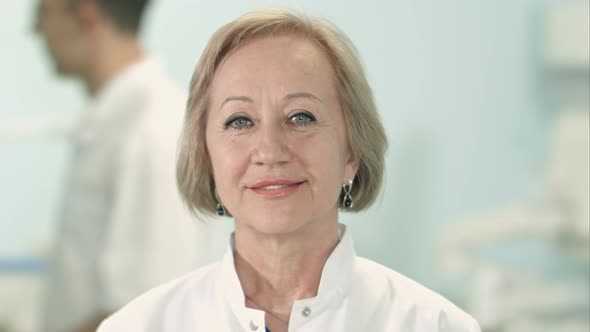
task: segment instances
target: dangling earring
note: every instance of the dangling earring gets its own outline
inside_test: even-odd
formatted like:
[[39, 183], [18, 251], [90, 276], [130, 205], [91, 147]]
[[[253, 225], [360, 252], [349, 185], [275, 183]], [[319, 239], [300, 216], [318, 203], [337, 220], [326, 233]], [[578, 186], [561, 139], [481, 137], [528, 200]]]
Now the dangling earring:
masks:
[[224, 216], [225, 214], [225, 209], [223, 205], [222, 206], [221, 201], [219, 197], [216, 188], [215, 191], [215, 196], [217, 201], [216, 212], [218, 216]]
[[218, 216], [224, 216], [225, 214], [225, 212], [223, 206], [219, 201], [217, 204], [217, 207], [216, 211]]
[[349, 179], [347, 184], [342, 185], [342, 190], [344, 194], [342, 201], [342, 207], [348, 209], [352, 208], [353, 206], [353, 201], [351, 195], [351, 193], [353, 185], [353, 180]]

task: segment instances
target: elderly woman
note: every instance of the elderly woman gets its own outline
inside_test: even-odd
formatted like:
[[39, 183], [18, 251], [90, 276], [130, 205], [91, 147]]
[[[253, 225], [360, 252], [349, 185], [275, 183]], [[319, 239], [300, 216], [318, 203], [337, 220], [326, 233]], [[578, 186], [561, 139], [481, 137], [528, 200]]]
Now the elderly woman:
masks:
[[372, 94], [356, 52], [348, 38], [326, 22], [281, 11], [256, 11], [241, 17], [219, 29], [210, 40], [195, 71], [191, 86], [178, 170], [179, 187], [189, 206], [197, 213], [213, 213], [234, 217], [235, 225], [228, 252], [222, 260], [146, 293], [103, 323], [99, 331], [191, 332], [252, 331], [428, 331], [479, 332], [478, 324], [469, 316], [443, 298], [384, 266], [356, 256], [350, 233], [338, 220], [339, 211], [360, 211], [370, 206], [379, 192], [383, 175], [386, 136], [375, 107]]

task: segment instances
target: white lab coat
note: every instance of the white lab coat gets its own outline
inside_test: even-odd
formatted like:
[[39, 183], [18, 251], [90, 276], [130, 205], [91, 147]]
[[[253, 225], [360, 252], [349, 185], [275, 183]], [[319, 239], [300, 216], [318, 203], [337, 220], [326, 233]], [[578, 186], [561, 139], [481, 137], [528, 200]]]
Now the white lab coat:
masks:
[[179, 198], [175, 178], [176, 148], [183, 119], [186, 99], [184, 94], [164, 73], [155, 59], [145, 59], [128, 68], [112, 80], [95, 99], [90, 111], [85, 114], [75, 135], [75, 149], [63, 206], [61, 210], [59, 230], [48, 280], [42, 331], [53, 332], [69, 330], [101, 313], [113, 312], [144, 291], [219, 258], [223, 254], [225, 238], [224, 227], [218, 220], [201, 221], [191, 218]]
[[[344, 332], [480, 332], [479, 326], [475, 320], [442, 297], [405, 277], [383, 266], [363, 258], [356, 256], [350, 234], [346, 230], [341, 224], [341, 240], [324, 265], [317, 297], [296, 301], [293, 306], [289, 323], [289, 331], [306, 332], [329, 331]], [[245, 307], [244, 295], [234, 267], [233, 241], [222, 261], [197, 270], [193, 273], [152, 290], [132, 302], [123, 309], [108, 319], [99, 327], [98, 332], [211, 332], [265, 331], [265, 312]]]

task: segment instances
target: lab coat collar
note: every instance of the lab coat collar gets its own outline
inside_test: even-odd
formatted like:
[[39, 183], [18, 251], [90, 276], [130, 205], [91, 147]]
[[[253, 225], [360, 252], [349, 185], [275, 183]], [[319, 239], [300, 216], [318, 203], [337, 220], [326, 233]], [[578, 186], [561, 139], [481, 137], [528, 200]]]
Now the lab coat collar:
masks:
[[[339, 224], [340, 240], [336, 247], [330, 255], [323, 268], [317, 296], [313, 298], [296, 301], [293, 306], [292, 314], [307, 306], [312, 306], [314, 311], [318, 313], [322, 311], [328, 306], [335, 305], [334, 301], [340, 303], [350, 292], [353, 269], [353, 263], [356, 256], [351, 235], [343, 224]], [[221, 277], [217, 279], [216, 289], [224, 294], [233, 312], [242, 323], [247, 330], [250, 321], [264, 321], [264, 312], [254, 309], [246, 308], [245, 303], [245, 297], [234, 265], [235, 234], [231, 233], [229, 249], [222, 260], [220, 269]], [[292, 319], [290, 325], [296, 325], [298, 321]]]

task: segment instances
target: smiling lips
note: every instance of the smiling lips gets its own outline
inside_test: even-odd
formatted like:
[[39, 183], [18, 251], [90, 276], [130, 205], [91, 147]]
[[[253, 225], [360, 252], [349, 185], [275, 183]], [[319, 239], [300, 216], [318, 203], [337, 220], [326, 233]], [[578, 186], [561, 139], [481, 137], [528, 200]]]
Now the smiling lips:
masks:
[[274, 181], [261, 181], [256, 183], [248, 188], [258, 195], [267, 198], [280, 198], [285, 197], [297, 191], [305, 181], [279, 180]]

